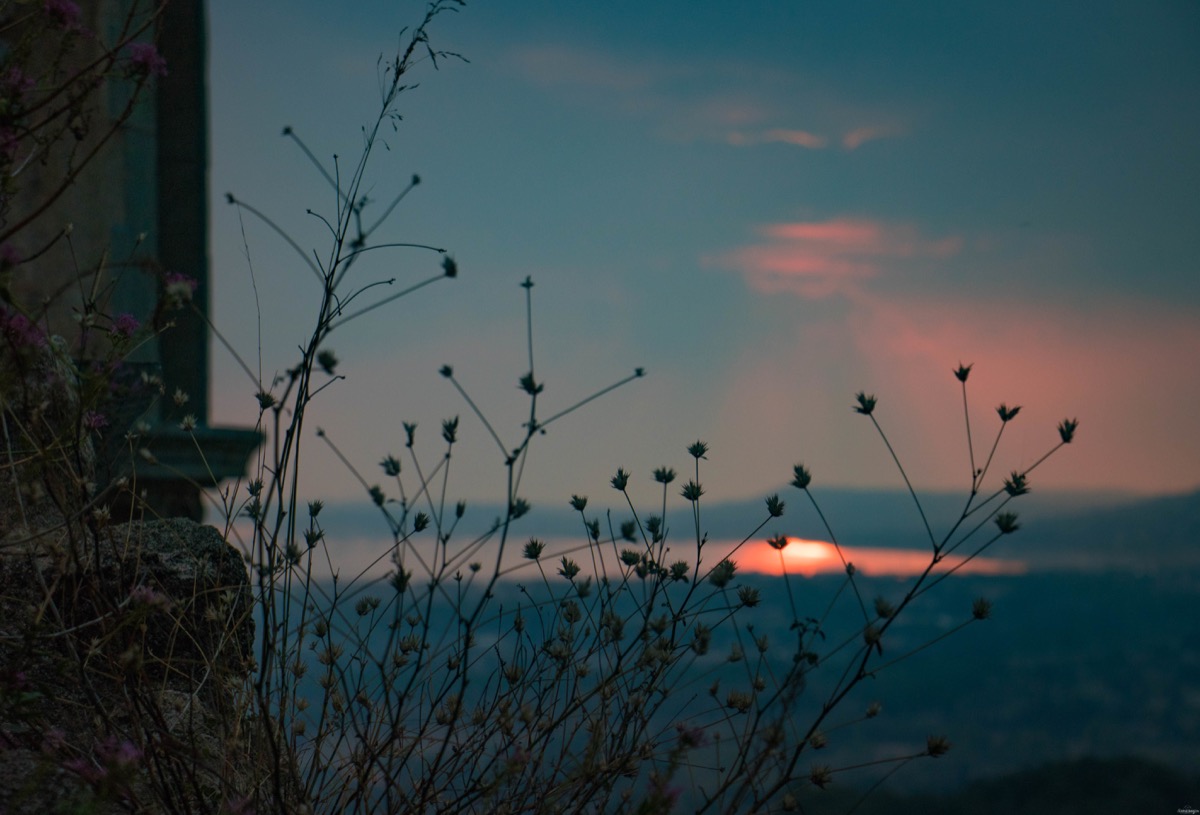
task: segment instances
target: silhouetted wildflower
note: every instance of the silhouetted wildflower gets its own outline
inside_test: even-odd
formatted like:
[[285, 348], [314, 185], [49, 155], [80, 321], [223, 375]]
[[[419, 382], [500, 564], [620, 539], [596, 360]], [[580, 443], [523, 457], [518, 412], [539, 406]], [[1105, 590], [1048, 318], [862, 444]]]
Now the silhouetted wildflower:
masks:
[[945, 736], [929, 736], [927, 739], [927, 746], [926, 751], [929, 756], [934, 758], [942, 756], [949, 751], [951, 744]]
[[1002, 422], [1006, 423], [1015, 417], [1021, 409], [1021, 406], [1015, 406], [1010, 408], [1002, 402], [996, 409], [999, 416]]
[[1074, 435], [1079, 423], [1077, 419], [1064, 419], [1058, 426], [1058, 431], [1060, 435], [1062, 442], [1068, 444], [1072, 442]]
[[818, 765], [811, 768], [809, 778], [812, 784], [824, 790], [832, 781], [832, 771], [830, 767], [826, 765]]
[[564, 556], [562, 559], [558, 573], [569, 580], [573, 580], [578, 574], [581, 568], [574, 561]]
[[803, 490], [807, 489], [812, 480], [812, 476], [809, 470], [803, 464], [796, 464], [793, 469], [794, 471], [794, 477], [791, 484], [796, 487]]
[[1004, 480], [1004, 490], [1010, 496], [1014, 497], [1028, 493], [1030, 489], [1027, 484], [1027, 475], [1014, 471], [1009, 478]]
[[709, 582], [717, 588], [724, 588], [733, 578], [736, 571], [736, 564], [732, 561], [728, 559], [724, 559], [714, 567], [709, 576]]
[[994, 521], [1002, 534], [1010, 534], [1018, 530], [1020, 526], [1017, 522], [1018, 515], [1013, 512], [1002, 512], [995, 516]]
[[317, 355], [317, 363], [324, 372], [329, 375], [333, 374], [339, 361], [334, 352], [327, 349], [321, 349]]

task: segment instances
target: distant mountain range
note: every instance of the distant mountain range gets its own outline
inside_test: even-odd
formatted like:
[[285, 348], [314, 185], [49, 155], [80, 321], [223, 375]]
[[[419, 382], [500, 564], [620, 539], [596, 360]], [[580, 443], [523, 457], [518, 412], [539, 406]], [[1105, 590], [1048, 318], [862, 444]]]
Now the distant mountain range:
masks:
[[[1150, 498], [1099, 492], [1033, 493], [1015, 499], [1006, 508], [1018, 513], [1021, 530], [1000, 542], [989, 554], [1025, 560], [1034, 569], [1116, 569], [1152, 572], [1179, 565], [1200, 566], [1200, 496], [1200, 492]], [[839, 541], [847, 545], [895, 548], [926, 548], [929, 541], [911, 496], [899, 491], [832, 489], [813, 492]], [[701, 504], [701, 530], [712, 539], [740, 539], [768, 517], [763, 500]], [[828, 534], [806, 496], [790, 488], [778, 492], [787, 504], [784, 517], [772, 520], [760, 534], [765, 537], [776, 534], [827, 540]], [[345, 536], [386, 537], [386, 528], [377, 509], [365, 501], [360, 504], [338, 504], [327, 507], [320, 518], [327, 528]], [[564, 501], [558, 506], [538, 506], [514, 525], [518, 536], [583, 536], [581, 518]], [[921, 493], [922, 506], [936, 535], [949, 527], [962, 511], [966, 499], [959, 493]], [[481, 530], [503, 513], [499, 505], [469, 504], [460, 529]], [[693, 535], [689, 508], [680, 498], [668, 504], [667, 526], [674, 537]], [[613, 500], [611, 517], [600, 500], [593, 500], [586, 512], [588, 519], [598, 519], [606, 534], [610, 519], [614, 530], [633, 514]], [[643, 518], [658, 512], [656, 507], [639, 508]]]
[[1149, 573], [1180, 567], [1200, 567], [1200, 491], [1186, 494], [1149, 499], [1113, 506], [1101, 506], [1032, 524], [1013, 538], [1009, 553], [1042, 568], [1091, 566], [1095, 568], [1114, 568]]
[[1052, 763], [995, 778], [975, 781], [958, 791], [942, 794], [899, 794], [886, 789], [878, 791], [862, 800], [862, 793], [832, 787], [825, 791], [813, 791], [805, 800], [805, 811], [813, 815], [832, 815], [852, 810], [859, 815], [1010, 815], [1014, 813], [1051, 813], [1055, 815], [1128, 815], [1132, 813], [1180, 813], [1194, 811], [1194, 803], [1200, 800], [1200, 775], [1181, 773], [1169, 767], [1131, 757], [1102, 760], [1092, 758]]

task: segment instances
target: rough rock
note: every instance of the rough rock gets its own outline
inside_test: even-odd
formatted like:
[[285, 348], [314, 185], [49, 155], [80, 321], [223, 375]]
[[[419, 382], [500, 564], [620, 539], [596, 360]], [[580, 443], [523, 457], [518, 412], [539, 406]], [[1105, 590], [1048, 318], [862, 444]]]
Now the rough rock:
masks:
[[268, 797], [274, 774], [255, 719], [251, 684], [254, 629], [251, 587], [241, 555], [214, 528], [179, 519], [121, 524], [78, 536], [69, 528], [0, 549], [0, 810], [9, 814], [86, 810], [92, 812], [236, 812], [241, 802]]

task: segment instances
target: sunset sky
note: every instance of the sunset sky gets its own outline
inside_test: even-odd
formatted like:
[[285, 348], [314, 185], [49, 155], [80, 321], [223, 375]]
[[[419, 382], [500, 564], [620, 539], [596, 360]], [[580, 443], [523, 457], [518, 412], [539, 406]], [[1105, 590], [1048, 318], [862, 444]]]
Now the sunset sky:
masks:
[[[318, 396], [309, 426], [322, 426], [371, 481], [383, 481], [379, 458], [403, 452], [402, 420], [419, 422], [418, 447], [436, 464], [441, 418], [460, 413], [466, 445], [450, 476], [457, 496], [501, 501], [504, 484], [499, 452], [438, 368], [448, 363], [500, 433], [516, 443], [528, 410], [516, 383], [527, 370], [522, 279], [533, 277], [535, 362], [544, 417], [643, 366], [648, 375], [555, 425], [535, 448], [521, 492], [535, 502], [564, 503], [573, 492], [603, 496], [618, 465], [633, 472], [631, 487], [653, 495], [651, 468], [691, 464], [684, 448], [699, 437], [712, 447], [700, 478], [713, 499], [745, 498], [783, 488], [798, 460], [814, 471], [814, 485], [903, 487], [869, 421], [850, 410], [858, 389], [878, 395], [877, 415], [918, 486], [961, 489], [970, 478], [956, 365], [967, 362], [976, 450], [990, 446], [999, 402], [1024, 407], [1005, 432], [995, 475], [1032, 463], [1057, 440], [1060, 419], [1079, 417], [1078, 440], [1031, 475], [1034, 488], [1180, 492], [1200, 482], [1200, 3], [959, 4], [626, 2], [573, 3], [474, 3], [433, 23], [431, 41], [470, 60], [421, 65], [397, 108], [403, 117], [367, 173], [376, 212], [417, 173], [423, 180], [375, 237], [447, 247], [461, 274], [340, 328], [330, 341], [347, 379]], [[264, 376], [293, 364], [319, 300], [312, 275], [259, 222], [245, 221], [248, 253], [227, 190], [272, 214], [301, 245], [327, 253], [328, 237], [306, 206], [333, 218], [334, 195], [280, 128], [291, 124], [317, 155], [351, 169], [379, 103], [377, 59], [395, 54], [399, 29], [420, 19], [418, 3], [263, 1], [210, 3], [214, 321], [256, 368], [255, 276], [261, 311]], [[252, 423], [254, 387], [218, 346], [213, 346], [213, 423]], [[398, 249], [354, 268], [360, 285], [395, 276], [398, 287], [438, 272], [436, 254]], [[304, 495], [332, 499], [361, 495], [361, 488], [310, 434]]]

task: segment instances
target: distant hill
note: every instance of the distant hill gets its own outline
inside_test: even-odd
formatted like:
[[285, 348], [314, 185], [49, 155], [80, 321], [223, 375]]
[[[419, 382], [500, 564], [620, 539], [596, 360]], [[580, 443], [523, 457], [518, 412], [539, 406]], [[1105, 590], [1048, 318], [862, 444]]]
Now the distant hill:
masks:
[[1036, 567], [1111, 568], [1149, 573], [1180, 567], [1200, 567], [1200, 491], [1187, 494], [1148, 499], [1111, 507], [1102, 506], [1040, 521], [1019, 532], [1006, 547], [1010, 555], [1028, 560]]
[[[1034, 493], [1014, 499], [1007, 508], [1018, 513], [1021, 529], [989, 550], [990, 555], [1025, 560], [1034, 570], [1118, 570], [1137, 573], [1162, 573], [1178, 567], [1200, 567], [1200, 492], [1146, 499], [1116, 493]], [[822, 511], [840, 542], [851, 546], [928, 549], [928, 536], [910, 495], [896, 491], [833, 489], [814, 491]], [[701, 530], [714, 540], [743, 538], [768, 516], [762, 499], [701, 505]], [[387, 540], [387, 528], [377, 508], [366, 502], [329, 505], [320, 518], [326, 529], [341, 536]], [[514, 523], [516, 537], [583, 537], [581, 518], [564, 502], [552, 505], [534, 505], [532, 512]], [[824, 540], [829, 535], [806, 496], [790, 488], [778, 491], [786, 503], [785, 516], [770, 521], [759, 534], [764, 538], [777, 533]], [[947, 493], [921, 494], [922, 505], [936, 535], [945, 531], [964, 508], [964, 495]], [[599, 520], [604, 534], [633, 517], [629, 509], [620, 504], [615, 493], [595, 495], [585, 511], [588, 518]], [[467, 504], [465, 515], [457, 528], [460, 541], [484, 530], [503, 513], [498, 505]], [[682, 498], [668, 502], [667, 531], [676, 540], [692, 537], [690, 512]], [[649, 505], [637, 508], [643, 519], [659, 509]]]
[[[924, 546], [927, 540], [912, 498], [906, 491], [814, 488], [813, 493], [837, 536], [852, 545], [898, 547]], [[1086, 517], [1088, 513], [1139, 506], [1144, 502], [1131, 495], [1108, 492], [1071, 492], [1041, 493], [1036, 491], [1021, 497], [1017, 508], [1024, 520], [1040, 523], [1049, 519]], [[739, 501], [702, 503], [702, 528], [713, 539], [741, 538], [767, 517], [763, 498]], [[548, 536], [581, 534], [580, 516], [568, 506], [568, 496], [553, 504], [534, 503], [533, 511], [516, 525], [525, 534]], [[782, 486], [777, 492], [787, 505], [784, 517], [771, 523], [772, 531], [801, 537], [826, 538], [825, 529], [807, 497], [793, 488]], [[365, 499], [360, 502], [346, 502], [328, 505], [320, 517], [327, 526], [347, 534], [376, 535], [386, 530], [378, 511]], [[955, 520], [965, 504], [964, 493], [918, 492], [922, 505], [936, 531]], [[606, 525], [608, 508], [614, 527], [633, 516], [610, 489], [592, 495], [586, 514]], [[690, 506], [675, 494], [668, 502], [668, 522], [674, 535], [691, 535]], [[501, 505], [468, 502], [464, 524], [474, 530], [483, 527], [502, 514]], [[637, 508], [644, 516], [657, 513], [661, 507], [650, 502]]]
[[[975, 781], [951, 795], [901, 795], [882, 790], [867, 797], [854, 811], [858, 815], [1010, 815], [1014, 813], [1069, 815], [1127, 815], [1131, 813], [1177, 813], [1200, 801], [1200, 775], [1187, 775], [1165, 766], [1132, 757], [1103, 760], [1088, 758], [1067, 762], [1058, 762], [991, 779]], [[831, 787], [826, 792], [812, 791], [805, 801], [805, 811], [814, 815], [830, 815], [848, 812], [861, 797], [861, 793]]]

